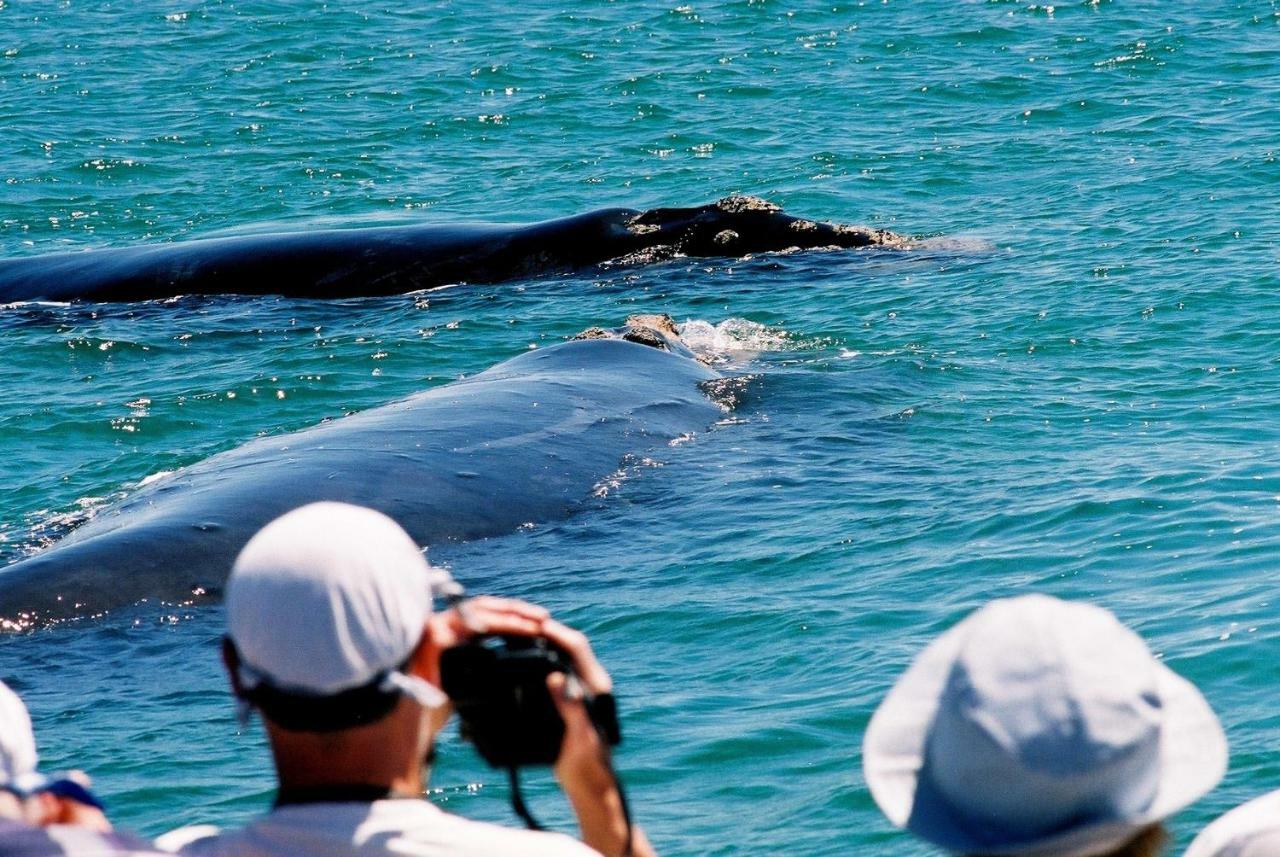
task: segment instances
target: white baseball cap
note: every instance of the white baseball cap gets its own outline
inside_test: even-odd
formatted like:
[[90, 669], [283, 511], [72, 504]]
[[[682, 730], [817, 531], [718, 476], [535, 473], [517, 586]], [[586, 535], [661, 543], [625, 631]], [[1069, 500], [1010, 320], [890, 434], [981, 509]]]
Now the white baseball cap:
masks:
[[966, 618], [927, 647], [895, 685], [870, 721], [864, 741], [864, 773], [875, 800], [891, 821], [952, 852], [1077, 857], [1109, 851], [1200, 797], [1218, 782], [1226, 769], [1226, 742], [1217, 718], [1196, 688], [1155, 659], [1141, 639], [1103, 608], [1038, 595], [994, 601]]
[[1193, 841], [1183, 857], [1275, 857], [1280, 854], [1280, 790], [1264, 795], [1233, 809], [1210, 824]]
[[320, 502], [301, 507], [269, 523], [248, 542], [236, 560], [225, 592], [228, 634], [240, 658], [239, 681], [247, 691], [264, 684], [273, 690], [304, 697], [327, 697], [377, 682], [381, 690], [402, 692], [431, 707], [445, 703], [444, 693], [419, 677], [404, 674], [400, 668], [418, 646], [431, 613], [433, 570], [409, 535], [389, 517], [374, 510], [336, 502]]

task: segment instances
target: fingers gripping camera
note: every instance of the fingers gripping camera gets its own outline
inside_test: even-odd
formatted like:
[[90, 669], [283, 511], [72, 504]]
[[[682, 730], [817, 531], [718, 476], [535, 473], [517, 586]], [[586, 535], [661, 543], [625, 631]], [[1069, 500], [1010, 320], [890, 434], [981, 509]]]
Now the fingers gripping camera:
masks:
[[[573, 677], [572, 659], [566, 651], [544, 637], [486, 635], [444, 651], [441, 658], [441, 678], [444, 691], [451, 698], [460, 716], [462, 737], [472, 742], [486, 762], [497, 768], [555, 764], [564, 738], [565, 726], [547, 687], [546, 678], [556, 671]], [[591, 720], [604, 741], [614, 747], [622, 741], [613, 695], [605, 693], [583, 699]]]

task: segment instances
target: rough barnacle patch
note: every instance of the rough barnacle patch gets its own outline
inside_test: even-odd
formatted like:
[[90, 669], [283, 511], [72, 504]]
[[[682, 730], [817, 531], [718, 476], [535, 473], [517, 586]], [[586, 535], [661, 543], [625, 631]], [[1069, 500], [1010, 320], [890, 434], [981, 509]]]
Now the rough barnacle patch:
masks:
[[884, 244], [889, 244], [897, 246], [906, 246], [910, 243], [906, 237], [890, 231], [881, 229], [875, 231], [875, 236], [879, 243]]
[[633, 326], [629, 325], [622, 331], [622, 339], [627, 341], [652, 347], [662, 350], [667, 350], [667, 343], [660, 333], [648, 326]]
[[887, 230], [880, 229], [869, 232], [869, 237], [874, 244], [885, 247], [903, 249], [910, 249], [913, 245], [912, 239], [906, 236]]
[[636, 219], [634, 219], [626, 225], [628, 230], [631, 234], [638, 235], [648, 234], [659, 231], [660, 227], [654, 224], [648, 224], [640, 222]]
[[625, 320], [628, 327], [648, 327], [675, 336], [679, 336], [679, 330], [673, 317], [665, 313], [659, 314], [638, 314], [630, 316]]
[[714, 242], [719, 245], [726, 245], [735, 241], [740, 238], [739, 234], [735, 231], [726, 229], [719, 232], [714, 236]]
[[782, 208], [759, 197], [747, 196], [730, 196], [717, 201], [716, 208], [724, 213], [733, 214], [752, 212], [780, 212]]
[[649, 264], [674, 258], [679, 254], [678, 248], [672, 245], [658, 245], [629, 253], [600, 264], [604, 268]]
[[818, 228], [818, 224], [812, 220], [802, 219], [798, 219], [791, 222], [789, 228], [794, 231], [799, 232], [803, 232], [816, 231]]
[[830, 228], [837, 234], [847, 236], [856, 236], [862, 244], [898, 248], [907, 248], [911, 246], [910, 238], [885, 229], [872, 229], [868, 227], [834, 224]]
[[664, 350], [669, 350], [666, 336], [679, 337], [679, 331], [674, 319], [669, 314], [637, 314], [627, 318], [624, 326], [620, 329], [610, 330], [599, 327], [591, 327], [574, 336], [573, 340], [620, 339]]

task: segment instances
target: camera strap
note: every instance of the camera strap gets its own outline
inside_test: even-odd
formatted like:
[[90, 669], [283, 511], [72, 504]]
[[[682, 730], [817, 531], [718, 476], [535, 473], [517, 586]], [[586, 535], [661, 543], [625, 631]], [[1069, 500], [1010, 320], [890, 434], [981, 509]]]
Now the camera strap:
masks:
[[518, 768], [511, 765], [508, 769], [512, 807], [515, 812], [525, 823], [528, 829], [541, 831], [545, 829], [533, 816], [523, 798], [519, 777]]
[[[513, 810], [525, 823], [528, 829], [541, 831], [545, 829], [533, 816], [523, 798], [517, 766], [508, 766], [508, 771], [511, 795], [511, 803]], [[609, 770], [617, 790], [626, 830], [626, 837], [620, 857], [632, 857], [633, 841], [633, 824], [625, 791], [616, 771], [609, 764]]]
[[586, 697], [584, 704], [593, 723], [604, 741], [610, 746], [620, 745], [622, 738], [615, 697], [610, 693], [602, 693]]

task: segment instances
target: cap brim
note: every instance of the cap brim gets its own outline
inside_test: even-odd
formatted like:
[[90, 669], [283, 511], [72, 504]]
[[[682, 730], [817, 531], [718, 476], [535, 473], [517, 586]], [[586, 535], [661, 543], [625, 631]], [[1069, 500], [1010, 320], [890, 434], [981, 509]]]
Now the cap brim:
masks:
[[1209, 791], [1226, 772], [1227, 743], [1218, 719], [1196, 687], [1157, 661], [1156, 677], [1163, 713], [1160, 744], [1160, 780], [1150, 806], [1138, 816], [1119, 819], [1103, 819], [1062, 833], [996, 844], [973, 831], [921, 777], [927, 740], [949, 673], [969, 630], [963, 621], [939, 637], [922, 652], [894, 686], [869, 722], [863, 745], [864, 777], [878, 806], [895, 826], [906, 828], [941, 846], [958, 852], [1005, 853], [1059, 857], [1075, 857], [1097, 851], [1100, 846], [1119, 845], [1145, 827], [1171, 815]]

